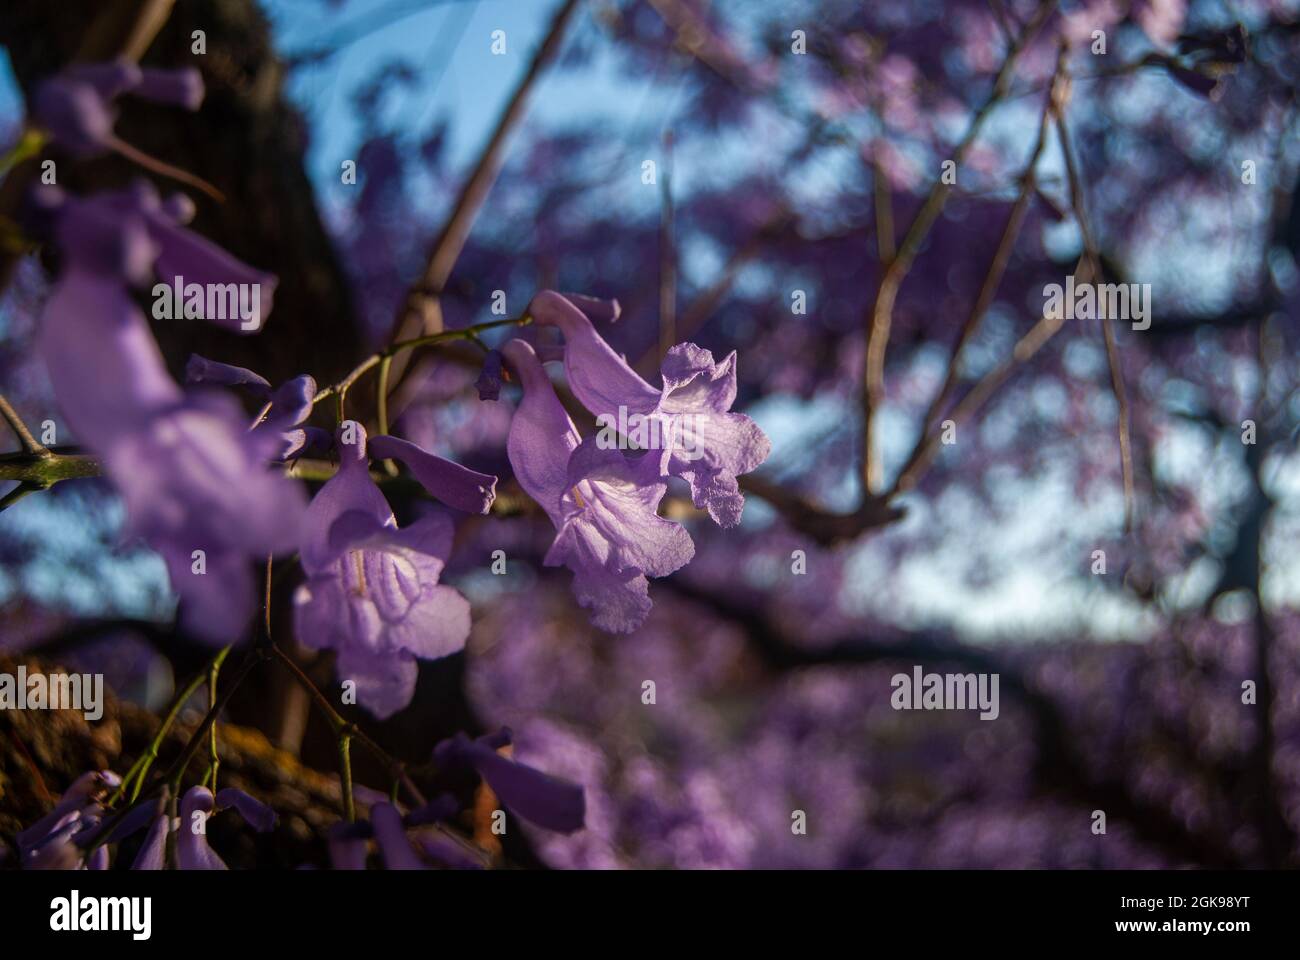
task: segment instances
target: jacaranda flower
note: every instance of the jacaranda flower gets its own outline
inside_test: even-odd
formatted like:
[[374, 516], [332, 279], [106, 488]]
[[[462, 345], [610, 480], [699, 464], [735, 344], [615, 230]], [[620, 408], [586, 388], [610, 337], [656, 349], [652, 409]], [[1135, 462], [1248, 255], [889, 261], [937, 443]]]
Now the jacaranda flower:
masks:
[[545, 291], [534, 298], [527, 311], [538, 324], [557, 326], [565, 337], [564, 363], [568, 385], [582, 404], [598, 418], [607, 447], [621, 435], [634, 447], [654, 452], [661, 474], [679, 476], [689, 483], [695, 505], [706, 510], [720, 526], [729, 527], [739, 523], [744, 501], [736, 477], [755, 469], [770, 455], [770, 440], [748, 416], [729, 412], [737, 393], [735, 351], [717, 364], [709, 351], [687, 342], [670, 348], [661, 366], [662, 388], [647, 383], [595, 330], [588, 312], [617, 316], [617, 305]]
[[513, 744], [510, 728], [502, 728], [497, 732], [472, 740], [462, 733], [439, 743], [434, 750], [434, 761], [443, 769], [460, 765], [472, 767], [483, 779], [505, 806], [528, 821], [550, 830], [567, 833], [581, 829], [585, 822], [585, 798], [581, 786], [555, 777], [516, 761], [500, 752]]
[[15, 836], [24, 869], [106, 869], [108, 850], [102, 846], [87, 863], [85, 849], [76, 842], [80, 837], [97, 829], [104, 815], [103, 801], [122, 781], [113, 771], [93, 771], [82, 774], [65, 792], [52, 811]]
[[[340, 463], [338, 472], [323, 486], [310, 505], [299, 557], [309, 580], [294, 595], [297, 638], [308, 647], [335, 649], [339, 677], [355, 682], [358, 701], [382, 719], [407, 706], [413, 695], [417, 672], [416, 659], [437, 659], [462, 650], [470, 629], [470, 604], [454, 589], [437, 582], [452, 548], [452, 521], [442, 513], [431, 514], [400, 531], [388, 503], [369, 475], [366, 433], [361, 425], [350, 421], [341, 426], [336, 437]], [[473, 472], [394, 438], [376, 438], [371, 444], [374, 455], [401, 459], [432, 494], [452, 505], [486, 513], [493, 499], [496, 478]]]
[[173, 867], [184, 870], [227, 870], [227, 864], [210, 848], [206, 838], [207, 819], [215, 812], [228, 808], [234, 808], [245, 821], [258, 832], [266, 832], [274, 828], [278, 818], [270, 807], [237, 788], [224, 788], [215, 797], [207, 787], [196, 785], [188, 790], [180, 800], [178, 821], [174, 824], [166, 813], [159, 814], [152, 821], [147, 836], [132, 864], [132, 870], [160, 870], [166, 867], [166, 842], [169, 832], [175, 832]]
[[163, 557], [174, 589], [182, 596], [181, 617], [186, 628], [200, 637], [223, 644], [240, 638], [256, 604], [257, 584], [254, 561], [293, 551], [298, 543], [307, 501], [301, 487], [265, 466], [283, 450], [283, 439], [272, 433], [249, 432], [243, 410], [229, 396], [198, 394], [154, 412], [102, 451], [105, 471], [123, 499], [128, 515], [123, 537], [139, 537]]
[[428, 869], [435, 865], [455, 869], [482, 869], [486, 864], [485, 856], [476, 847], [438, 825], [454, 816], [458, 810], [457, 802], [448, 795], [441, 795], [425, 806], [404, 816], [392, 805], [383, 801], [371, 804], [369, 819], [337, 823], [328, 832], [328, 843], [331, 865], [337, 870], [365, 870], [369, 856], [370, 840], [374, 841], [385, 868], [391, 870]]
[[[252, 561], [295, 548], [306, 503], [300, 486], [267, 469], [266, 463], [282, 453], [285, 438], [274, 431], [249, 432], [246, 415], [232, 399], [216, 395], [186, 395], [169, 375], [144, 317], [131, 296], [129, 285], [142, 283], [164, 252], [188, 232], [175, 225], [152, 189], [139, 188], [84, 200], [46, 194], [64, 264], [43, 313], [38, 343], [63, 413], [79, 440], [102, 457], [105, 474], [122, 495], [127, 509], [126, 537], [138, 536], [161, 554], [182, 602], [181, 616], [188, 629], [204, 639], [224, 643], [238, 639], [252, 613], [256, 595]], [[226, 263], [200, 238], [182, 241], [187, 257], [207, 248], [216, 270]]]
[[629, 632], [641, 624], [650, 611], [647, 576], [667, 576], [687, 563], [694, 556], [694, 545], [683, 526], [657, 516], [658, 507], [666, 491], [654, 454], [630, 457], [617, 449], [601, 449], [594, 436], [582, 441], [531, 346], [515, 338], [502, 348], [522, 387], [523, 396], [513, 418], [507, 444], [508, 456], [520, 485], [546, 511], [558, 533], [543, 562], [548, 566], [566, 565], [574, 574], [574, 591], [580, 605], [591, 610], [594, 625], [612, 632]]
[[274, 390], [266, 379], [248, 369], [223, 363], [192, 354], [186, 365], [186, 378], [188, 384], [208, 384], [241, 388], [265, 404], [265, 413], [253, 428], [253, 432], [279, 436], [284, 446], [273, 459], [289, 460], [299, 455], [307, 446], [328, 448], [329, 436], [325, 431], [304, 424], [312, 413], [317, 386], [313, 377], [304, 375], [290, 379]]
[[81, 157], [93, 155], [117, 148], [119, 144], [113, 129], [117, 116], [114, 101], [124, 93], [155, 102], [197, 110], [205, 93], [201, 75], [193, 67], [174, 70], [142, 68], [128, 61], [122, 61], [72, 66], [38, 85], [33, 98], [32, 113], [34, 122], [73, 155]]

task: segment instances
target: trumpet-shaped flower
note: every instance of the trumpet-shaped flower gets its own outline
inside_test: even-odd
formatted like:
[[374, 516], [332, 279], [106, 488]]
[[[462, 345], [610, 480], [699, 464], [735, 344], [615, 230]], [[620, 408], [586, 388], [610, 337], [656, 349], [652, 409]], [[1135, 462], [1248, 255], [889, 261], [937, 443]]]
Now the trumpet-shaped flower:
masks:
[[629, 632], [641, 624], [650, 610], [647, 576], [666, 576], [686, 564], [694, 555], [694, 546], [683, 526], [658, 517], [657, 509], [666, 491], [654, 456], [627, 457], [618, 449], [602, 449], [593, 437], [584, 442], [560, 402], [535, 352], [525, 341], [515, 339], [502, 349], [523, 387], [523, 396], [513, 418], [506, 448], [520, 486], [544, 508], [558, 532], [543, 562], [549, 566], [566, 565], [574, 574], [574, 592], [580, 604], [592, 611], [592, 623], [611, 632]]
[[[360, 425], [348, 421], [338, 432], [339, 469], [312, 501], [300, 554], [308, 579], [295, 596], [297, 638], [308, 647], [335, 649], [339, 676], [354, 681], [359, 702], [384, 719], [407, 705], [414, 694], [418, 659], [438, 659], [463, 649], [470, 627], [470, 604], [454, 589], [438, 583], [451, 549], [452, 523], [444, 514], [432, 514], [399, 531], [390, 506], [369, 475], [366, 433]], [[397, 438], [376, 438], [370, 443], [375, 455], [401, 458], [432, 494], [451, 504], [486, 512], [492, 501], [496, 479], [435, 457]]]
[[757, 468], [770, 455], [770, 441], [749, 417], [729, 411], [737, 395], [735, 351], [716, 364], [710, 351], [687, 342], [670, 348], [661, 366], [662, 387], [656, 388], [647, 382], [595, 331], [589, 312], [617, 317], [618, 305], [545, 291], [534, 297], [528, 313], [540, 324], [558, 327], [565, 337], [564, 363], [567, 381], [575, 396], [599, 419], [601, 444], [607, 447], [628, 445], [655, 453], [660, 474], [683, 477], [690, 486], [695, 506], [706, 510], [718, 525], [729, 528], [739, 522], [744, 502], [736, 477]]

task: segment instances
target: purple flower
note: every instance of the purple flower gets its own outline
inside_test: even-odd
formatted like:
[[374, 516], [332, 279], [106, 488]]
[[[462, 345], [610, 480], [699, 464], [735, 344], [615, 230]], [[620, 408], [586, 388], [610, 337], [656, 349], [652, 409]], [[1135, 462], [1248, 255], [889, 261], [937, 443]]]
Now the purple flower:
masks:
[[458, 805], [450, 795], [442, 795], [423, 807], [404, 816], [392, 805], [382, 801], [371, 804], [369, 820], [336, 823], [328, 833], [330, 861], [335, 870], [365, 870], [369, 852], [369, 842], [373, 839], [385, 867], [394, 870], [428, 869], [432, 863], [456, 869], [481, 869], [485, 866], [482, 854], [473, 846], [437, 825], [457, 814]]
[[352, 823], [341, 821], [331, 827], [327, 835], [327, 843], [331, 864], [336, 870], [365, 870], [368, 853], [368, 841], [373, 835], [373, 831], [368, 821], [359, 821]]
[[165, 868], [166, 848], [166, 841], [169, 831], [170, 816], [159, 813], [151, 822], [148, 833], [131, 866], [131, 870], [161, 870]]
[[487, 514], [495, 498], [496, 477], [470, 470], [461, 465], [426, 452], [413, 443], [396, 437], [380, 435], [369, 441], [369, 454], [379, 459], [396, 459], [405, 464], [415, 477], [430, 494], [453, 508], [472, 514]]
[[508, 456], [521, 486], [544, 509], [557, 529], [556, 538], [543, 561], [548, 566], [566, 565], [574, 574], [574, 592], [581, 606], [592, 610], [592, 623], [610, 632], [629, 632], [641, 624], [650, 610], [647, 576], [666, 576], [688, 563], [695, 551], [690, 536], [681, 525], [659, 518], [657, 511], [666, 489], [653, 454], [630, 459], [617, 449], [601, 449], [594, 437], [582, 442], [535, 353], [527, 343], [516, 338], [502, 348], [524, 391], [513, 418], [507, 444]]
[[282, 442], [278, 436], [247, 431], [242, 411], [232, 398], [212, 394], [194, 396], [150, 414], [102, 450], [106, 473], [123, 499], [128, 514], [124, 537], [139, 537], [163, 556], [173, 587], [182, 596], [181, 616], [186, 627], [200, 637], [221, 644], [239, 639], [256, 605], [255, 561], [292, 551], [298, 543], [306, 505], [302, 488], [266, 466]]
[[408, 839], [401, 815], [392, 805], [385, 803], [374, 804], [370, 811], [373, 834], [385, 865], [390, 870], [416, 870], [427, 868]]
[[[138, 179], [127, 189], [99, 193], [87, 198], [68, 195], [55, 186], [42, 186], [35, 191], [35, 207], [48, 222], [65, 261], [64, 274], [71, 267], [107, 277], [132, 286], [144, 285], [152, 275], [161, 281], [152, 288], [155, 319], [163, 320], [190, 317], [206, 319], [234, 332], [249, 333], [260, 329], [271, 309], [277, 281], [275, 276], [247, 265], [186, 226], [194, 214], [193, 204], [181, 194], [163, 200], [148, 181]], [[230, 291], [247, 306], [256, 308], [247, 319], [231, 307]], [[224, 306], [225, 310], [209, 309], [209, 298], [213, 307]]]
[[434, 750], [434, 760], [442, 769], [463, 764], [473, 768], [506, 806], [523, 818], [537, 825], [556, 832], [571, 833], [583, 828], [585, 820], [585, 801], [582, 786], [559, 779], [502, 755], [499, 751], [513, 743], [510, 728], [503, 728], [495, 733], [472, 740], [462, 733], [439, 743]]
[[131, 870], [162, 870], [166, 865], [166, 842], [169, 832], [174, 830], [175, 838], [173, 867], [184, 870], [227, 870], [227, 865], [208, 845], [206, 837], [207, 821], [212, 814], [226, 808], [234, 808], [247, 823], [259, 832], [267, 832], [275, 827], [278, 818], [270, 807], [237, 788], [224, 788], [215, 797], [207, 787], [195, 785], [180, 800], [178, 821], [171, 825], [169, 815], [161, 813], [154, 817], [145, 840], [132, 864]]
[[[190, 631], [220, 644], [238, 639], [253, 610], [256, 595], [251, 561], [295, 548], [306, 501], [300, 487], [265, 467], [285, 446], [283, 422], [249, 433], [244, 415], [234, 400], [216, 395], [187, 397], [171, 378], [142, 313], [132, 299], [128, 285], [141, 283], [171, 248], [183, 250], [175, 259], [196, 258], [201, 250], [219, 271], [230, 258], [174, 223], [185, 211], [169, 208], [146, 186], [84, 200], [55, 193], [43, 193], [63, 255], [63, 268], [43, 313], [38, 343], [62, 411], [80, 440], [102, 457], [105, 473], [126, 501], [128, 536], [139, 536], [164, 557], [175, 590], [183, 597], [182, 616]], [[283, 408], [298, 416], [303, 384], [295, 384], [282, 397]]]
[[121, 61], [73, 66], [41, 83], [34, 94], [32, 111], [34, 123], [75, 156], [86, 157], [118, 148], [119, 144], [113, 129], [118, 115], [113, 101], [126, 92], [151, 101], [197, 111], [205, 93], [201, 75], [194, 67], [175, 70], [143, 69], [131, 62]]
[[[24, 869], [79, 869], [85, 866], [85, 850], [76, 841], [86, 834], [97, 829], [104, 815], [103, 801], [122, 781], [113, 771], [92, 771], [81, 775], [67, 790], [51, 812], [15, 836]], [[108, 865], [97, 857], [90, 867], [103, 870]]]
[[[600, 443], [607, 447], [620, 445], [620, 435], [635, 448], [657, 451], [660, 474], [680, 476], [689, 483], [696, 506], [706, 510], [718, 525], [729, 528], [739, 522], [744, 502], [736, 478], [758, 467], [770, 454], [770, 441], [748, 416], [729, 412], [737, 394], [735, 351], [717, 364], [709, 351], [688, 342], [671, 347], [661, 366], [662, 388], [655, 388], [645, 381], [597, 333], [588, 314], [596, 312], [599, 302], [545, 291], [534, 297], [528, 312], [539, 324], [557, 326], [565, 336], [564, 364], [569, 387], [601, 424]], [[604, 314], [617, 317], [617, 303], [599, 308]]]
[[265, 414], [253, 427], [254, 433], [278, 436], [283, 441], [273, 459], [284, 461], [300, 455], [308, 446], [324, 448], [328, 446], [328, 434], [318, 428], [303, 425], [312, 413], [317, 386], [313, 377], [306, 375], [292, 378], [273, 391], [268, 381], [251, 370], [223, 363], [192, 354], [186, 365], [186, 383], [239, 387], [266, 404]]
[[[366, 431], [350, 420], [338, 432], [339, 470], [319, 491], [307, 511], [308, 522], [299, 550], [307, 581], [294, 595], [297, 638], [308, 647], [335, 649], [339, 676], [355, 681], [358, 700], [377, 716], [384, 719], [409, 704], [417, 674], [416, 659], [437, 659], [462, 650], [470, 629], [470, 605], [455, 589], [437, 583], [450, 553], [453, 531], [449, 517], [433, 513], [400, 531], [389, 505], [368, 473]], [[373, 440], [374, 454], [401, 458], [436, 497], [485, 512], [492, 499], [495, 480], [428, 454], [413, 445], [390, 437]]]

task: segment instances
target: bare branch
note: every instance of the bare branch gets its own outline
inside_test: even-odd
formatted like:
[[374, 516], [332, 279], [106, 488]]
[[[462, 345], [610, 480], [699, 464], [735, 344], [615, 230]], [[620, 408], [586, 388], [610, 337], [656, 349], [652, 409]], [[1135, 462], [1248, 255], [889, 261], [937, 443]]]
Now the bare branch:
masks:
[[[951, 187], [940, 176], [911, 224], [895, 256], [886, 269], [866, 318], [866, 351], [862, 395], [862, 417], [861, 482], [863, 497], [868, 497], [881, 483], [881, 468], [875, 447], [874, 420], [884, 397], [884, 365], [896, 297], [929, 231], [945, 205]], [[976, 111], [966, 132], [949, 159], [959, 166], [976, 139], [993, 109], [1008, 93], [1017, 60], [1056, 7], [1056, 0], [1045, 0], [1018, 39], [1011, 44], [988, 97]]]
[[[495, 181], [501, 165], [507, 140], [524, 116], [529, 94], [542, 72], [557, 56], [564, 40], [569, 22], [580, 0], [565, 0], [551, 21], [547, 33], [515, 90], [462, 189], [446, 222], [430, 250], [423, 275], [407, 294], [387, 339], [391, 342], [410, 338], [419, 334], [437, 332], [432, 326], [436, 322], [440, 327], [441, 317], [430, 309], [442, 292], [467, 239], [474, 222]], [[399, 386], [409, 358], [400, 358], [394, 362], [391, 377], [394, 390]]]

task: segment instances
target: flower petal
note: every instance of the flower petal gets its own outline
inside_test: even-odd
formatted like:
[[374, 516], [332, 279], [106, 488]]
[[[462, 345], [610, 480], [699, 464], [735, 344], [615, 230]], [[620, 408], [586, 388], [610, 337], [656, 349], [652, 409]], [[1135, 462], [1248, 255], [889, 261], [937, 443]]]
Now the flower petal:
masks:
[[[329, 544], [330, 529], [336, 520], [348, 511], [360, 511], [372, 517], [378, 525], [395, 525], [392, 511], [384, 497], [369, 475], [366, 451], [366, 432], [360, 424], [349, 421], [353, 432], [349, 434], [344, 426], [336, 434], [340, 463], [338, 472], [323, 485], [309, 505], [300, 550], [302, 564], [308, 575], [314, 575], [328, 566], [337, 558], [338, 551]], [[353, 443], [343, 442], [350, 435]]]
[[552, 776], [536, 769], [503, 756], [485, 742], [486, 738], [471, 742], [463, 733], [435, 747], [435, 760], [441, 764], [457, 760], [470, 764], [483, 778], [506, 806], [529, 821], [547, 829], [568, 833], [581, 829], [585, 820], [585, 798], [581, 786]]
[[165, 865], [165, 851], [170, 817], [162, 813], [154, 818], [144, 842], [132, 863], [130, 870], [163, 870]]
[[628, 364], [595, 330], [589, 317], [570, 300], [554, 291], [541, 291], [530, 304], [527, 312], [538, 324], [556, 326], [563, 332], [565, 339], [565, 371], [569, 386], [577, 398], [594, 414], [616, 413], [621, 405], [630, 413], [650, 413], [658, 404], [661, 393], [643, 379]]
[[391, 804], [381, 803], [373, 806], [370, 812], [375, 839], [386, 866], [389, 870], [419, 870], [427, 868], [407, 838], [400, 814]]
[[593, 543], [598, 539], [608, 546], [599, 550], [605, 566], [615, 573], [635, 571], [651, 576], [666, 576], [688, 563], [694, 555], [694, 543], [682, 525], [659, 517], [657, 511], [667, 486], [659, 481], [654, 458], [647, 454], [633, 460], [618, 450], [601, 450], [596, 437], [590, 437], [573, 453], [569, 467], [569, 482], [586, 501], [566, 520], [566, 525], [583, 524], [590, 527]]
[[330, 828], [327, 835], [327, 842], [331, 863], [335, 870], [365, 870], [368, 853], [368, 840], [374, 833], [369, 823], [363, 822], [348, 823], [341, 820]]
[[[167, 373], [164, 361], [143, 317], [119, 281], [73, 268], [61, 277], [43, 312], [37, 346], [49, 375], [60, 408], [78, 440], [95, 443], [100, 450], [139, 428], [152, 410], [178, 402], [182, 393]], [[113, 383], [113, 390], [102, 390], [103, 383]]]
[[175, 846], [177, 865], [181, 870], [227, 870], [227, 865], [208, 845], [206, 837], [206, 821], [214, 806], [214, 796], [205, 786], [193, 786], [181, 799]]
[[413, 698], [418, 671], [414, 656], [403, 652], [376, 655], [350, 646], [339, 651], [336, 670], [340, 680], [351, 680], [355, 683], [358, 702], [380, 720], [386, 719], [407, 706]]
[[376, 436], [370, 440], [370, 456], [380, 459], [397, 459], [404, 463], [429, 494], [451, 507], [472, 514], [487, 514], [494, 500], [497, 477], [476, 472], [458, 464], [427, 452], [409, 441], [390, 436]]
[[682, 419], [680, 438], [669, 461], [669, 472], [686, 480], [690, 485], [695, 506], [708, 510], [712, 518], [722, 527], [733, 527], [739, 522], [744, 501], [738, 485], [738, 476], [754, 469], [766, 460], [771, 451], [770, 440], [748, 416], [732, 413], [709, 413]]
[[516, 477], [523, 488], [547, 513], [557, 526], [563, 522], [562, 500], [567, 490], [567, 469], [570, 452], [579, 445], [578, 433], [555, 393], [554, 389], [531, 346], [523, 340], [515, 339], [503, 345], [503, 354], [510, 363], [523, 389], [523, 396], [513, 416], [507, 442], [507, 453]]
[[258, 832], [266, 832], [274, 828], [277, 822], [277, 816], [273, 809], [268, 805], [237, 788], [224, 788], [216, 794], [216, 806], [220, 809], [233, 806], [245, 821]]
[[141, 71], [140, 82], [132, 91], [132, 95], [158, 103], [179, 107], [193, 111], [198, 109], [203, 101], [205, 90], [201, 74], [194, 66], [175, 69], [146, 68]]

